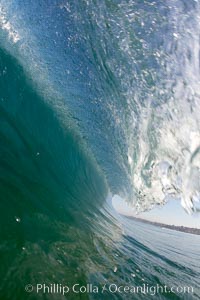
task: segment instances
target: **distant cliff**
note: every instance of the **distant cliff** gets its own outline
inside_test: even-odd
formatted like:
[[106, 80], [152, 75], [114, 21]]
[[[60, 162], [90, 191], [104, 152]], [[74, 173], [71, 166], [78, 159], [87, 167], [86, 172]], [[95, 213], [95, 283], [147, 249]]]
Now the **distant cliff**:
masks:
[[136, 217], [128, 216], [126, 217], [132, 219], [133, 219], [137, 221], [150, 224], [164, 228], [168, 228], [169, 229], [183, 232], [197, 235], [200, 235], [200, 229], [195, 228], [191, 228], [182, 226], [178, 226], [165, 224], [151, 221]]

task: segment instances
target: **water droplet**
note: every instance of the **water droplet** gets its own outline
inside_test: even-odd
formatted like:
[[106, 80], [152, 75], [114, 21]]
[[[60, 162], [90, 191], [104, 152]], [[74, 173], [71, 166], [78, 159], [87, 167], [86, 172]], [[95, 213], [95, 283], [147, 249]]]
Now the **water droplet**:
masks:
[[173, 33], [173, 36], [176, 38], [178, 38], [178, 34], [177, 33]]
[[132, 165], [133, 161], [131, 156], [129, 154], [128, 157], [128, 161], [129, 165]]

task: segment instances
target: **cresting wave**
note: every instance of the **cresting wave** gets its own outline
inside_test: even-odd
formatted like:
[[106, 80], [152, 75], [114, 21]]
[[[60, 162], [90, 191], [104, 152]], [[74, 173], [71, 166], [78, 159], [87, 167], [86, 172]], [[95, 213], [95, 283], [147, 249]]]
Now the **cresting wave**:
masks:
[[105, 173], [112, 191], [119, 194], [129, 201], [139, 210], [149, 209], [155, 204], [162, 204], [170, 197], [180, 198], [183, 206], [189, 213], [196, 210], [195, 205], [199, 200], [200, 184], [199, 180], [200, 156], [199, 79], [199, 42], [200, 24], [199, 20], [200, 10], [198, 1], [171, 0], [167, 3], [143, 2], [125, 2], [99, 1], [95, 2], [91, 1], [82, 1], [77, 5], [71, 1], [54, 1], [49, 5], [44, 3], [39, 5], [36, 1], [32, 4], [22, 6], [20, 1], [1, 1], [1, 14], [2, 42], [7, 49], [22, 62], [25, 70], [30, 74], [38, 89], [63, 120], [73, 118], [99, 165]]
[[[199, 237], [185, 234], [184, 244], [180, 233], [167, 231], [123, 218], [111, 207], [112, 195], [118, 194], [137, 210], [147, 210], [157, 204], [163, 204], [169, 197], [179, 198], [187, 212], [198, 211], [200, 187], [200, 164], [199, 48], [200, 14], [199, 1], [169, 0], [166, 4], [162, 1], [86, 0], [77, 1], [57, 0], [46, 1], [0, 0], [0, 199], [0, 278], [0, 299], [67, 299], [60, 294], [49, 295], [45, 294], [27, 293], [24, 288], [44, 283], [48, 286], [55, 284], [72, 287], [77, 284], [99, 286], [114, 284], [118, 286], [161, 285], [181, 287], [193, 284], [194, 294], [157, 294], [155, 299], [199, 299], [199, 284], [200, 272], [198, 256]], [[133, 299], [133, 295], [106, 292], [103, 299]], [[103, 294], [85, 294], [82, 299], [101, 299]], [[134, 299], [147, 300], [147, 294], [134, 294]], [[77, 299], [77, 295], [70, 293], [70, 299]]]

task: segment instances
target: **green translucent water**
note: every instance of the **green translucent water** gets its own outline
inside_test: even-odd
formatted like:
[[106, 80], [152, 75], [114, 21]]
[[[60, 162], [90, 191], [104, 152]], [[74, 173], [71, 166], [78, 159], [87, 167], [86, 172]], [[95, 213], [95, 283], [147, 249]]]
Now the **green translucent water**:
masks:
[[[165, 201], [163, 197], [185, 195], [181, 202], [189, 211], [195, 210], [195, 205], [188, 207], [193, 196], [198, 197], [199, 160], [198, 135], [199, 131], [197, 55], [196, 35], [199, 29], [198, 22], [199, 2], [173, 1], [166, 3], [145, 1], [70, 1], [62, 4], [59, 0], [26, 2], [20, 0], [6, 1], [0, 0], [0, 196], [0, 300], [47, 299], [150, 299], [200, 299], [199, 236], [171, 231], [136, 222], [118, 215], [112, 206], [112, 195], [117, 193], [139, 210], [149, 208], [154, 204]], [[130, 289], [144, 284], [150, 286], [167, 286], [168, 291], [130, 293]], [[171, 287], [193, 287], [193, 293], [168, 292]], [[190, 37], [195, 45], [183, 48], [184, 41]], [[64, 296], [57, 287], [70, 287]], [[122, 287], [114, 293], [115, 286]], [[175, 40], [178, 33], [182, 38]]]

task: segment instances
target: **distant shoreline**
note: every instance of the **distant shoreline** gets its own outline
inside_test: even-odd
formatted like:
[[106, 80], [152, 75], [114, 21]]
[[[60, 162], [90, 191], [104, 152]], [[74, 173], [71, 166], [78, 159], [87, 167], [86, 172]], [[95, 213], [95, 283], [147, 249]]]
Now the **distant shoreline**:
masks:
[[131, 216], [124, 216], [130, 219], [133, 219], [139, 222], [145, 223], [157, 226], [158, 227], [165, 228], [177, 231], [193, 234], [198, 235], [200, 235], [200, 229], [194, 228], [192, 228], [181, 226], [170, 225], [162, 223], [156, 222], [151, 221], [140, 218], [135, 217]]

